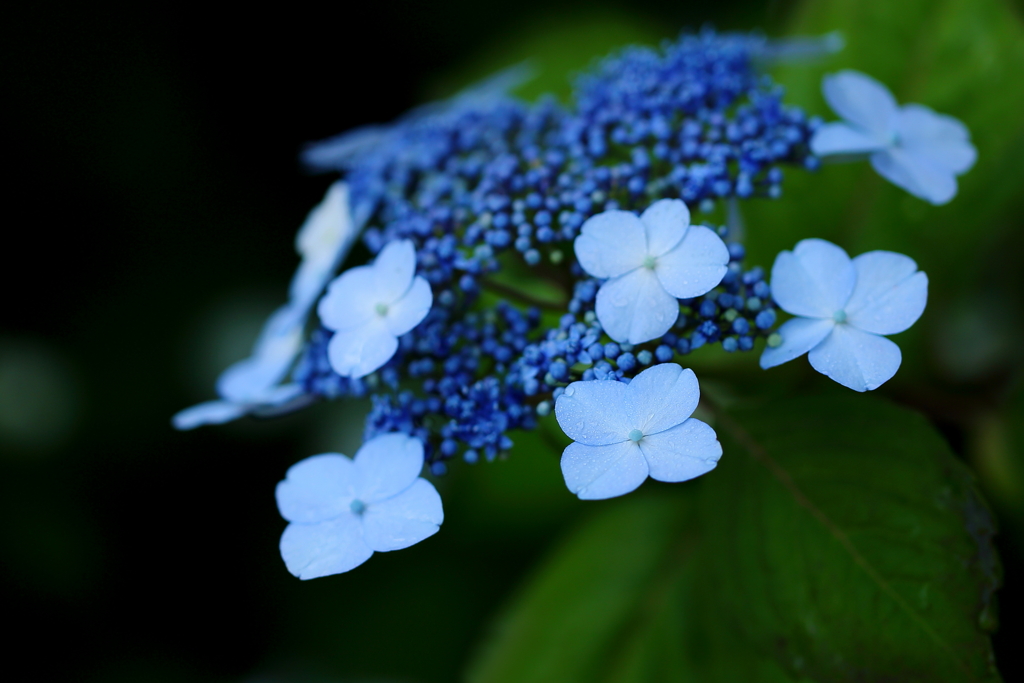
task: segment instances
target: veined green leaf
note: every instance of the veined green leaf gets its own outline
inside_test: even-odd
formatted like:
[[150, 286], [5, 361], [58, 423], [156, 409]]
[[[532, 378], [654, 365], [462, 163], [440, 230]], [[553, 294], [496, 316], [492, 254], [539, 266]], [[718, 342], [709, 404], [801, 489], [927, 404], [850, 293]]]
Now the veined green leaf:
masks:
[[874, 397], [842, 393], [782, 401], [769, 399], [716, 411], [715, 426], [726, 450], [718, 469], [696, 482], [668, 486], [649, 483], [626, 499], [596, 504], [605, 508], [564, 545], [514, 601], [470, 670], [469, 680], [478, 683], [513, 681], [852, 681], [997, 681], [988, 633], [994, 626], [992, 598], [999, 581], [999, 564], [990, 543], [994, 525], [968, 471], [922, 416]]

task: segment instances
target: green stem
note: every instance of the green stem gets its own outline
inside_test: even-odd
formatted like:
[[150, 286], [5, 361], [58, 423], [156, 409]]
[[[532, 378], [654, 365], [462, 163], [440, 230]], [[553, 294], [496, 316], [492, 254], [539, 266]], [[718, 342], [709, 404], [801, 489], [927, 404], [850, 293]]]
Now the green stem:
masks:
[[508, 286], [493, 281], [483, 280], [481, 283], [482, 288], [493, 293], [516, 300], [521, 303], [543, 309], [555, 311], [565, 311], [564, 306], [539, 299]]

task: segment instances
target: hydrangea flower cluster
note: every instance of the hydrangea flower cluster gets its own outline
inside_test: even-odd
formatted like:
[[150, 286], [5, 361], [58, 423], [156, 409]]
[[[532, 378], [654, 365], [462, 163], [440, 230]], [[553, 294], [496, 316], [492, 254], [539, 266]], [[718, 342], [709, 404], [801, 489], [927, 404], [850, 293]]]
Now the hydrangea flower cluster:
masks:
[[[813, 368], [858, 391], [873, 389], [892, 377], [901, 362], [898, 348], [884, 337], [913, 325], [925, 307], [927, 279], [906, 256], [873, 251], [851, 260], [838, 246], [811, 238], [778, 255], [769, 283], [760, 267], [746, 268], [740, 232], [723, 225], [699, 225], [693, 216], [754, 198], [779, 199], [785, 170], [817, 170], [819, 155], [866, 151], [885, 177], [932, 202], [947, 195], [922, 168], [953, 174], [967, 170], [966, 132], [922, 108], [901, 108], [869, 78], [845, 72], [825, 80], [826, 96], [847, 123], [824, 124], [782, 101], [783, 91], [756, 67], [765, 60], [835, 50], [835, 39], [774, 44], [761, 37], [705, 31], [653, 48], [631, 48], [610, 57], [579, 78], [571, 105], [545, 99], [529, 104], [506, 94], [525, 75], [518, 66], [441, 103], [421, 107], [391, 125], [362, 128], [311, 146], [303, 156], [309, 167], [342, 175], [298, 236], [301, 264], [287, 305], [272, 317], [252, 357], [228, 369], [217, 388], [223, 399], [187, 409], [174, 418], [178, 428], [288, 410], [318, 400], [370, 397], [364, 444], [354, 461], [337, 454], [318, 455], [294, 466], [278, 489], [278, 504], [289, 524], [280, 546], [290, 572], [304, 579], [347, 571], [377, 552], [406, 547], [435, 533], [443, 518], [439, 497], [420, 472], [443, 476], [454, 457], [469, 463], [500, 458], [512, 448], [514, 435], [552, 414], [572, 443], [562, 455], [562, 469], [568, 489], [586, 500], [624, 495], [649, 477], [674, 483], [712, 470], [723, 453], [712, 427], [691, 417], [699, 399], [697, 377], [679, 364], [702, 347], [717, 344], [726, 352], [752, 351], [762, 339], [761, 367], [769, 368], [808, 352]], [[359, 234], [374, 259], [337, 272]], [[779, 309], [796, 317], [776, 329]], [[931, 123], [911, 133], [912, 119]]]

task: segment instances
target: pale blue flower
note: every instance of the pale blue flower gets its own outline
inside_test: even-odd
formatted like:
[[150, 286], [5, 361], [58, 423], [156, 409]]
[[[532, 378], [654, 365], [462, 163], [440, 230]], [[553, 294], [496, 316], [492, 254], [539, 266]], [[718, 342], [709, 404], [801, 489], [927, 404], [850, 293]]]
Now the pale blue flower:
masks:
[[280, 308], [268, 319], [255, 345], [251, 356], [232, 365], [223, 372], [217, 381], [217, 391], [222, 399], [198, 404], [181, 411], [172, 418], [173, 425], [180, 430], [187, 430], [206, 424], [219, 424], [233, 420], [253, 412], [267, 411], [304, 400], [302, 387], [294, 383], [281, 384], [291, 368], [301, 348], [303, 327], [296, 318], [293, 307], [287, 305]]
[[424, 319], [432, 306], [432, 292], [427, 281], [416, 274], [416, 254], [412, 241], [400, 240], [386, 244], [372, 264], [350, 269], [331, 282], [317, 309], [322, 325], [335, 332], [328, 345], [328, 358], [332, 368], [340, 375], [355, 378], [363, 377], [384, 365], [398, 349], [398, 337], [410, 331]]
[[311, 211], [296, 236], [296, 248], [302, 260], [291, 282], [289, 302], [276, 310], [266, 322], [250, 357], [236, 363], [225, 370], [217, 381], [217, 391], [222, 399], [198, 404], [177, 413], [171, 420], [176, 429], [187, 430], [206, 424], [221, 424], [254, 412], [266, 414], [287, 410], [311, 400], [297, 383], [283, 384], [302, 347], [303, 333], [310, 310], [357, 237], [361, 224], [353, 219], [349, 204], [348, 186], [339, 180], [330, 187], [321, 203]]
[[625, 494], [635, 489], [649, 476], [659, 481], [678, 482], [691, 479], [713, 470], [723, 452], [713, 428], [691, 416], [699, 401], [699, 387], [694, 373], [671, 362], [645, 369], [628, 383], [606, 380], [577, 381], [569, 385], [556, 401], [555, 410], [559, 425], [574, 442], [563, 451], [561, 466], [567, 487], [582, 499], [603, 499]]
[[432, 484], [419, 476], [425, 460], [421, 441], [399, 433], [389, 433], [377, 437], [364, 444], [352, 459], [340, 454], [330, 453], [310, 457], [292, 466], [275, 490], [280, 514], [290, 522], [280, 539], [280, 550], [289, 572], [303, 580], [346, 572], [365, 562], [375, 552], [386, 552], [409, 547], [436, 533], [444, 519], [441, 498]]
[[926, 305], [928, 280], [926, 274], [917, 270], [916, 263], [907, 256], [885, 251], [868, 252], [851, 260], [843, 249], [825, 240], [807, 239], [798, 243], [793, 251], [783, 251], [776, 258], [772, 271], [771, 287], [774, 298], [781, 309], [795, 316], [780, 327], [781, 345], [766, 348], [760, 359], [761, 368], [768, 369], [807, 353], [812, 367], [841, 384], [857, 391], [873, 390], [892, 377], [901, 363], [901, 353], [897, 345], [883, 336], [899, 333], [909, 328], [921, 315]]
[[869, 156], [874, 169], [886, 179], [916, 196], [937, 205], [948, 203], [957, 193], [956, 176], [964, 173], [974, 165], [977, 155], [967, 128], [958, 119], [937, 113], [923, 105], [911, 104], [900, 107], [889, 90], [879, 82], [857, 71], [847, 70], [824, 77], [822, 87], [827, 103], [846, 121], [824, 124], [816, 131], [811, 141], [811, 150], [818, 156]]
[[729, 252], [722, 240], [711, 230], [702, 226], [689, 226], [690, 215], [685, 203], [677, 199], [663, 199], [653, 204], [639, 216], [627, 211], [606, 211], [589, 218], [583, 225], [574, 245], [576, 256], [583, 269], [594, 278], [607, 278], [597, 293], [596, 314], [604, 330], [615, 341], [636, 344], [658, 338], [665, 334], [677, 320], [679, 312], [678, 299], [695, 297], [706, 293], [719, 284], [727, 271]]

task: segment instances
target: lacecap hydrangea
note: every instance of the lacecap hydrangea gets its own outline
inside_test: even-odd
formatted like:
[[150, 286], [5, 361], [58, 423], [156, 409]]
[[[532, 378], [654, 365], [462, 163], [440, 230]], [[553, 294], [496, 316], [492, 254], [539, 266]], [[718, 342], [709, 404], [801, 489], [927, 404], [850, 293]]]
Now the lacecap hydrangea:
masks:
[[[545, 97], [531, 104], [507, 94], [529, 71], [518, 66], [444, 101], [419, 108], [389, 125], [364, 127], [308, 147], [303, 159], [311, 169], [340, 176], [299, 236], [300, 265], [288, 304], [277, 312], [251, 358], [228, 370], [219, 386], [222, 399], [181, 412], [174, 421], [182, 429], [250, 414], [277, 414], [321, 400], [370, 397], [372, 405], [355, 462], [340, 454], [321, 455], [294, 466], [278, 490], [282, 514], [291, 522], [281, 542], [288, 569], [303, 579], [349, 570], [376, 552], [406, 547], [433, 534], [444, 518], [439, 497], [420, 473], [443, 476], [453, 461], [495, 460], [512, 449], [514, 431], [532, 429], [550, 413], [573, 442], [562, 455], [562, 473], [571, 492], [588, 499], [625, 495], [649, 477], [675, 483], [708, 473], [724, 454], [712, 427], [692, 417], [699, 400], [698, 378], [685, 367], [687, 356], [713, 344], [733, 353], [761, 348], [765, 369], [809, 352], [812, 367], [858, 392], [875, 388], [897, 372], [899, 348], [882, 336], [908, 328], [925, 309], [927, 279], [907, 256], [875, 251], [851, 260], [839, 246], [810, 238], [778, 256], [769, 283], [761, 266], [748, 267], [737, 226], [704, 224], [696, 218], [723, 204], [734, 217], [746, 199], [781, 199], [785, 174], [816, 171], [821, 152], [847, 159], [869, 158], [882, 175], [929, 201], [948, 201], [951, 174], [964, 172], [974, 157], [965, 128], [923, 108], [900, 109], [880, 84], [847, 71], [825, 80], [825, 95], [847, 122], [825, 124], [783, 101], [783, 90], [758, 68], [767, 61], [834, 52], [837, 37], [774, 43], [756, 35], [702, 32], [652, 48], [628, 48], [605, 59], [577, 79], [571, 104]], [[357, 235], [372, 258], [365, 264], [345, 261]], [[933, 123], [918, 135], [903, 130], [913, 116]], [[240, 367], [246, 371], [242, 389], [230, 389]], [[939, 151], [928, 151], [928, 134], [939, 140]], [[779, 328], [780, 311], [796, 316]]]

